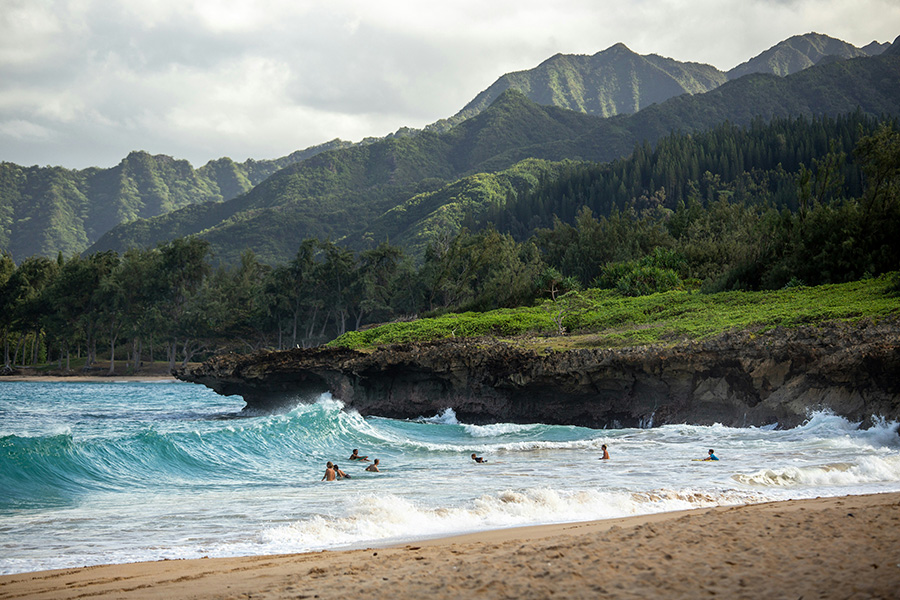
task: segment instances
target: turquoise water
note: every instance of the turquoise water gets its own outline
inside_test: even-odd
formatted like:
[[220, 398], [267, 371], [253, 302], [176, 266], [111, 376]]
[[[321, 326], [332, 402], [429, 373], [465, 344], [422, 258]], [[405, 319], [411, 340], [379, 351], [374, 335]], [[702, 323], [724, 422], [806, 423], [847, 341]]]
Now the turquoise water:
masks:
[[[865, 430], [831, 414], [814, 414], [803, 427], [788, 430], [674, 425], [650, 429], [598, 430], [576, 427], [504, 424], [477, 426], [458, 423], [452, 410], [413, 421], [361, 417], [327, 397], [281, 414], [247, 416], [240, 398], [224, 398], [202, 387], [183, 383], [62, 383], [4, 382], [0, 384], [0, 573], [168, 558], [253, 555], [387, 544], [434, 536], [521, 525], [607, 518], [696, 507], [795, 498], [900, 490], [900, 440], [895, 422]], [[326, 460], [337, 461], [352, 479], [329, 483], [320, 481]], [[353, 448], [381, 462], [383, 473], [366, 473], [363, 464], [346, 460]], [[715, 447], [719, 463], [694, 462]], [[599, 462], [601, 444], [608, 444], [612, 460]], [[475, 451], [489, 460], [478, 466], [469, 457]]]

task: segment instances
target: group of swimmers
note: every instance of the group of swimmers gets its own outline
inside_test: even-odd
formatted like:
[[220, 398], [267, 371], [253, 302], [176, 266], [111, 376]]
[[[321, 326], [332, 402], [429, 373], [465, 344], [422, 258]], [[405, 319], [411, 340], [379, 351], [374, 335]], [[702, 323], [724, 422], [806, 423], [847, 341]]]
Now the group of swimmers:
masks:
[[[606, 444], [601, 445], [602, 455], [599, 460], [609, 460], [610, 456]], [[708, 457], [703, 459], [699, 459], [697, 460], [710, 461], [716, 461], [720, 460], [715, 456], [713, 448], [708, 451]], [[487, 462], [487, 460], [473, 453], [470, 457], [477, 463], [483, 463]]]
[[[351, 476], [339, 468], [338, 464], [328, 461], [326, 464], [326, 471], [321, 481], [334, 481], [340, 479], [350, 479]], [[348, 460], [354, 460], [364, 462], [369, 462], [368, 456], [360, 456], [357, 449], [353, 449], [351, 454]], [[380, 472], [379, 465], [380, 460], [376, 458], [372, 463], [365, 468], [365, 471], [372, 472]]]
[[[714, 453], [714, 449], [709, 449], [707, 458], [702, 459], [696, 459], [694, 460], [709, 461], [719, 461], [718, 457], [716, 457]], [[609, 460], [610, 456], [606, 444], [601, 445], [602, 455], [599, 460]]]
[[[713, 449], [709, 449], [707, 458], [701, 459], [696, 459], [694, 460], [711, 461], [719, 461], [718, 457], [715, 456]], [[606, 444], [601, 445], [602, 455], [599, 460], [609, 460], [610, 456]]]
[[[322, 479], [324, 481], [333, 481], [339, 479], [350, 478], [352, 477], [340, 469], [338, 465], [329, 461], [326, 465], [326, 469], [325, 474]], [[364, 462], [369, 462], [368, 456], [360, 456], [357, 449], [353, 449], [349, 459]], [[379, 459], [375, 458], [373, 463], [367, 466], [365, 470], [371, 472], [380, 472], [379, 466]], [[601, 445], [602, 455], [599, 460], [609, 460], [610, 456], [606, 444]], [[487, 459], [472, 452], [471, 459], [476, 463], [488, 463]], [[709, 449], [707, 458], [701, 459], [694, 459], [705, 461], [718, 461], [713, 449]]]

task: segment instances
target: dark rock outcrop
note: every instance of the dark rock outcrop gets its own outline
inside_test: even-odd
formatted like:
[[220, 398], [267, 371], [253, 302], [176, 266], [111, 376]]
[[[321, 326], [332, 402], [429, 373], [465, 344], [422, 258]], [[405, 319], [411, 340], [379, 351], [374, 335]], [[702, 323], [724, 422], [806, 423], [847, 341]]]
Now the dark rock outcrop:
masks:
[[805, 419], [810, 410], [827, 409], [855, 421], [870, 422], [873, 417], [900, 420], [900, 321], [893, 319], [855, 324], [835, 323], [759, 332], [747, 331], [725, 334], [700, 342], [685, 342], [677, 345], [557, 351], [545, 355], [488, 338], [464, 339], [384, 347], [368, 352], [329, 348], [221, 356], [196, 367], [174, 372], [178, 379], [203, 384], [224, 395], [240, 394], [250, 407], [267, 409], [300, 399], [310, 401], [326, 391], [362, 414], [406, 419], [437, 414], [450, 406], [464, 423], [502, 422], [568, 424], [599, 428], [649, 426], [670, 423], [795, 426]]

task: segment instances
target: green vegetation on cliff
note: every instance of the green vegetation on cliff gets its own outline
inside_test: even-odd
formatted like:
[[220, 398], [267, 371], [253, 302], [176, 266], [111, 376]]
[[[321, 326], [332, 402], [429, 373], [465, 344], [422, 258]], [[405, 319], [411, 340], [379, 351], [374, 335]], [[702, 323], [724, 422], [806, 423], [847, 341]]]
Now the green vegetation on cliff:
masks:
[[624, 297], [614, 291], [593, 289], [582, 292], [571, 292], [554, 300], [547, 300], [536, 306], [482, 312], [453, 313], [409, 322], [391, 323], [365, 330], [349, 332], [331, 342], [330, 346], [360, 349], [379, 345], [430, 341], [456, 337], [517, 337], [520, 344], [538, 348], [609, 347], [700, 340], [710, 336], [734, 330], [765, 329], [840, 320], [852, 321], [867, 318], [900, 317], [900, 271], [877, 278], [843, 284], [790, 288], [764, 292], [723, 292], [715, 294], [702, 294], [689, 291], [672, 291], [637, 297]]

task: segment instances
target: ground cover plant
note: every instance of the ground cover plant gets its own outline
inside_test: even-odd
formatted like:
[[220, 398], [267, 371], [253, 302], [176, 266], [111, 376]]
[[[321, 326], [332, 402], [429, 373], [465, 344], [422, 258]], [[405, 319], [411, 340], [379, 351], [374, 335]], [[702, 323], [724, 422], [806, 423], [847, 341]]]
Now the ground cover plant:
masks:
[[533, 306], [484, 312], [449, 313], [436, 317], [387, 324], [361, 331], [351, 331], [331, 342], [331, 346], [359, 349], [388, 344], [430, 341], [451, 338], [487, 336], [515, 338], [516, 342], [541, 348], [627, 346], [703, 339], [726, 331], [752, 329], [765, 330], [780, 326], [788, 327], [831, 321], [853, 321], [866, 318], [881, 318], [900, 315], [900, 271], [878, 277], [848, 283], [807, 287], [798, 286], [772, 291], [734, 291], [709, 294], [678, 290], [637, 297], [624, 296], [613, 290], [592, 289], [581, 292], [571, 292], [553, 300], [547, 300]]

